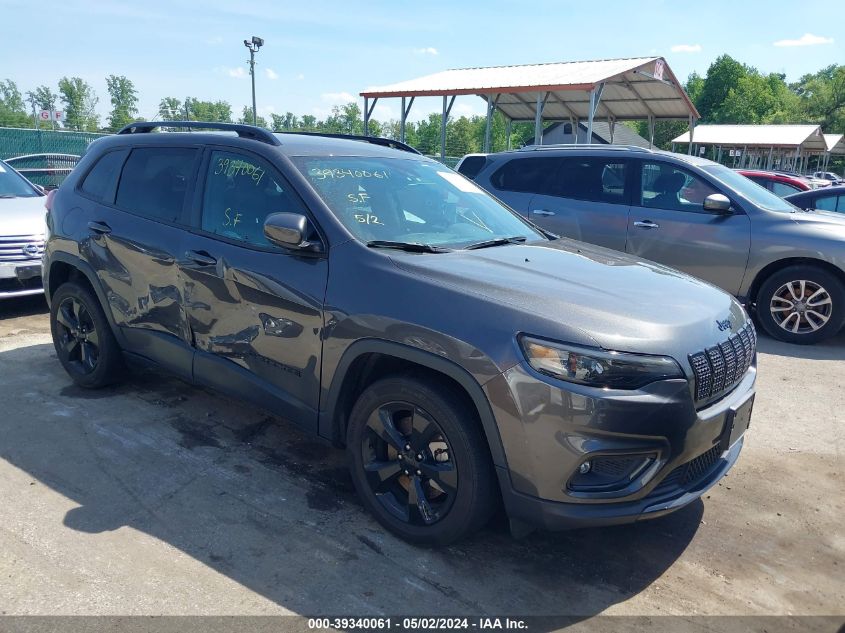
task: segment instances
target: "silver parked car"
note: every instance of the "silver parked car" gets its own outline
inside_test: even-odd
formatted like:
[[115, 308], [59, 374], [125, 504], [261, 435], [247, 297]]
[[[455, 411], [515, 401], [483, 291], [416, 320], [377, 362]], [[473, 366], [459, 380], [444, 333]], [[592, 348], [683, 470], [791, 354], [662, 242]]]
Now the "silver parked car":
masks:
[[41, 259], [44, 247], [45, 219], [44, 193], [4, 162], [0, 160], [0, 299], [38, 294], [43, 292], [41, 280]]
[[554, 233], [618, 250], [677, 268], [724, 289], [755, 309], [760, 324], [771, 336], [787, 342], [809, 344], [836, 334], [845, 322], [845, 217], [841, 214], [803, 211], [728, 168], [707, 159], [635, 147], [574, 145], [533, 147], [490, 155], [466, 155], [456, 168], [539, 226]]

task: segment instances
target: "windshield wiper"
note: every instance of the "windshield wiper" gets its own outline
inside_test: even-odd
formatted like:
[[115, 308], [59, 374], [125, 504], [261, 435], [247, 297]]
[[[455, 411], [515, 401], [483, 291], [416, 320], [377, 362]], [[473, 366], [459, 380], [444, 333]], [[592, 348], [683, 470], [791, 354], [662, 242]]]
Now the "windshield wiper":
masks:
[[0, 198], [5, 199], [15, 198], [18, 197], [14, 194], [0, 194]]
[[490, 247], [502, 245], [520, 243], [525, 242], [527, 238], [523, 236], [513, 236], [511, 237], [505, 237], [492, 239], [475, 243], [464, 247], [464, 250], [470, 250]]
[[432, 253], [440, 253], [451, 252], [452, 249], [422, 243], [382, 240], [373, 240], [367, 242], [367, 246], [373, 248], [385, 248], [401, 250], [409, 252]]

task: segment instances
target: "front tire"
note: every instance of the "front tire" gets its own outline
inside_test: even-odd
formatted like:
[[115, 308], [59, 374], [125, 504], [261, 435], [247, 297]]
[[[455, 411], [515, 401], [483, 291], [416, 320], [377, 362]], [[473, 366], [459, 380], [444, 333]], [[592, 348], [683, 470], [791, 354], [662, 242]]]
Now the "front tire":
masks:
[[845, 321], [845, 290], [841, 281], [833, 274], [823, 269], [808, 265], [798, 265], [788, 267], [774, 273], [761, 286], [757, 296], [757, 316], [760, 324], [766, 332], [774, 338], [786, 342], [798, 344], [813, 344], [837, 334]]
[[59, 360], [66, 371], [77, 384], [86, 388], [98, 388], [117, 382], [123, 374], [124, 366], [121, 351], [99, 302], [92, 292], [86, 287], [73, 282], [66, 282], [57, 289], [51, 300], [50, 324], [54, 346]]
[[476, 413], [459, 390], [446, 382], [424, 376], [401, 375], [376, 381], [362, 393], [352, 410], [347, 431], [347, 448], [353, 482], [365, 506], [385, 528], [409, 542], [428, 545], [445, 545], [471, 534], [487, 522], [496, 508], [497, 486], [487, 443], [480, 429]]

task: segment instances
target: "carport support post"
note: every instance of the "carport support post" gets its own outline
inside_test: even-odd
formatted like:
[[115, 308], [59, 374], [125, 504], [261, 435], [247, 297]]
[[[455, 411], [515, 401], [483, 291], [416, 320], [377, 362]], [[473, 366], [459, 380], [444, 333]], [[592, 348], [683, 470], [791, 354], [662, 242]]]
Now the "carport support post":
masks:
[[511, 149], [511, 139], [512, 123], [512, 119], [508, 117], [506, 125], [506, 149], [509, 150]]
[[695, 118], [691, 113], [689, 116], [689, 136], [688, 155], [692, 155], [693, 145], [693, 141], [695, 122]]
[[443, 104], [441, 124], [441, 145], [440, 152], [441, 162], [445, 160], [446, 154], [446, 134], [448, 117], [455, 99], [455, 95], [451, 97], [451, 101], [445, 94], [443, 97]]
[[410, 110], [416, 97], [412, 96], [406, 106], [406, 97], [402, 97], [402, 111], [400, 121], [400, 141], [404, 143], [406, 138], [406, 125], [407, 119], [409, 115]]
[[[655, 122], [655, 116], [650, 114], [648, 117], [649, 149], [653, 149], [654, 144]], [[674, 143], [673, 145], [673, 152], [674, 150]]]
[[592, 137], [594, 117], [600, 101], [605, 83], [600, 83], [590, 91], [589, 96], [590, 95], [587, 131], [587, 144], [592, 144]]
[[543, 93], [539, 92], [537, 94], [535, 113], [535, 130], [534, 145], [539, 146], [542, 141], [542, 115], [544, 103]]
[[498, 98], [497, 94], [494, 99], [493, 95], [487, 95], [487, 103], [486, 122], [484, 142], [484, 148], [483, 150], [485, 153], [490, 152], [491, 142], [491, 134], [492, 120]]
[[369, 136], [369, 118], [368, 114], [369, 110], [368, 105], [369, 102], [368, 97], [364, 97], [364, 120], [363, 124], [364, 128], [363, 131], [365, 136]]

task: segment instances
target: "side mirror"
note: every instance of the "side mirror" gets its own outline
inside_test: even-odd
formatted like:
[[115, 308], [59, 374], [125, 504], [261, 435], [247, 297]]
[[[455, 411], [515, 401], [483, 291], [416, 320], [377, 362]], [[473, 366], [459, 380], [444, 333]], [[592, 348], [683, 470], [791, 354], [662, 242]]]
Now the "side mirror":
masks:
[[321, 248], [319, 243], [310, 242], [305, 239], [308, 229], [308, 220], [304, 215], [293, 213], [275, 213], [267, 216], [264, 225], [264, 236], [272, 243], [286, 249], [314, 252], [320, 252]]
[[705, 210], [727, 215], [732, 213], [730, 200], [723, 194], [716, 193], [707, 196], [703, 203], [703, 209]]

